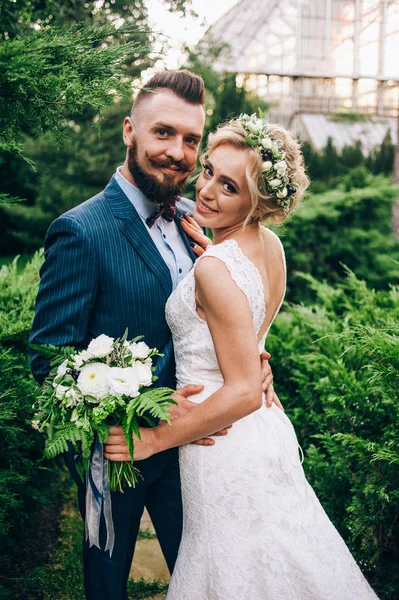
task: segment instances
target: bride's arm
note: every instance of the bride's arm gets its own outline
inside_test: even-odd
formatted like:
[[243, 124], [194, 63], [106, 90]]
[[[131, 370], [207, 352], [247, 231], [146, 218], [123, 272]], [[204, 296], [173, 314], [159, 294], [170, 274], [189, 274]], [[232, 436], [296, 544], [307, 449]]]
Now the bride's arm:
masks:
[[[259, 359], [259, 352], [250, 309], [246, 296], [234, 283], [225, 265], [215, 257], [205, 257], [196, 266], [195, 273], [198, 298], [201, 309], [200, 314], [206, 318], [213, 340], [219, 365], [224, 381], [223, 386], [203, 402], [180, 418], [173, 422], [171, 427], [165, 423], [153, 429], [141, 429], [142, 441], [135, 440], [135, 459], [140, 460], [158, 452], [211, 435], [260, 408], [262, 401], [261, 365]], [[106, 442], [106, 457], [112, 460], [129, 460], [129, 456], [126, 452], [123, 438], [118, 440], [116, 435], [113, 440]]]

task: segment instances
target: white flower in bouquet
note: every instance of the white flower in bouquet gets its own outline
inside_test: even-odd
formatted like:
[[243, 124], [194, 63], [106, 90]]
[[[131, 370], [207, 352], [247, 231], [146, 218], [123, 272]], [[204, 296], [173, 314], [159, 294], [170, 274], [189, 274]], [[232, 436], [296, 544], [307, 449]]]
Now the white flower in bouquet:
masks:
[[134, 343], [130, 344], [130, 348], [133, 358], [142, 359], [146, 359], [151, 351], [149, 347], [146, 343], [141, 341], [141, 342]]
[[95, 357], [94, 356], [90, 351], [84, 350], [79, 353], [75, 355], [73, 361], [73, 365], [75, 369], [80, 369], [83, 363]]
[[99, 358], [107, 356], [111, 352], [113, 345], [115, 339], [103, 334], [102, 334], [91, 341], [87, 349], [94, 357]]
[[56, 398], [60, 400], [63, 399], [64, 395], [65, 395], [69, 388], [66, 386], [62, 386], [64, 385], [60, 384], [56, 386], [55, 391]]
[[109, 393], [114, 396], [125, 395], [131, 397], [135, 397], [139, 395], [139, 382], [135, 371], [133, 367], [120, 368], [118, 367], [113, 367], [109, 369], [108, 376], [110, 389]]
[[67, 372], [67, 367], [68, 361], [66, 358], [66, 360], [62, 362], [59, 366], [55, 375], [54, 380], [52, 384], [54, 388], [56, 388], [60, 382], [60, 380]]
[[82, 480], [88, 470], [96, 469], [98, 464], [90, 458], [94, 449], [105, 442], [110, 424], [123, 424], [125, 437], [132, 461], [110, 462], [105, 473], [109, 480], [110, 490], [122, 492], [124, 487], [135, 485], [139, 471], [132, 464], [134, 458], [133, 433], [137, 432], [137, 419], [147, 412], [150, 417], [170, 423], [168, 406], [172, 401], [173, 390], [166, 387], [151, 388], [153, 381], [152, 356], [164, 356], [155, 348], [150, 348], [139, 335], [134, 341], [127, 342], [128, 329], [121, 338], [116, 340], [106, 335], [101, 335], [91, 341], [87, 349], [77, 351], [70, 346], [57, 349], [52, 346], [32, 346], [47, 357], [52, 356], [62, 363], [53, 370], [45, 381], [39, 397], [33, 407], [35, 411], [31, 425], [47, 435], [45, 454], [46, 458], [53, 458], [62, 452], [68, 443], [72, 444], [76, 463]]
[[139, 382], [139, 385], [149, 387], [152, 383], [152, 371], [151, 364], [153, 363], [148, 363], [148, 360], [144, 363], [140, 362], [141, 361], [136, 361], [132, 367]]
[[67, 371], [68, 360], [66, 359], [58, 366], [56, 377], [60, 377], [65, 375]]
[[71, 387], [66, 391], [65, 396], [66, 400], [67, 399], [66, 407], [68, 408], [72, 408], [76, 406], [81, 402], [83, 401], [83, 397], [79, 391], [75, 388]]
[[77, 381], [77, 385], [79, 389], [84, 396], [92, 396], [99, 400], [100, 400], [107, 396], [109, 392], [109, 377], [108, 377], [110, 368], [108, 365], [101, 363], [90, 363], [83, 367]]

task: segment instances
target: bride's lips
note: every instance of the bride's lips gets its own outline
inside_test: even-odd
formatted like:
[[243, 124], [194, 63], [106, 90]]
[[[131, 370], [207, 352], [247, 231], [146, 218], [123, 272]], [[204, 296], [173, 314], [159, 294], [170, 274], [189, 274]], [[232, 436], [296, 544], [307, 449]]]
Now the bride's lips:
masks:
[[208, 214], [217, 213], [219, 212], [209, 207], [206, 202], [205, 202], [200, 198], [198, 198], [197, 201], [196, 205], [198, 212], [202, 213], [203, 214]]

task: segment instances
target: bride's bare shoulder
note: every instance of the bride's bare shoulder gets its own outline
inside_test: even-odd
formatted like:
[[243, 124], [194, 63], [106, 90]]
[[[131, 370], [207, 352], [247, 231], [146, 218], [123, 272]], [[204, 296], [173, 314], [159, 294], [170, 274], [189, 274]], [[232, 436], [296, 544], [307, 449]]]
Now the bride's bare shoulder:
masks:
[[262, 239], [265, 247], [266, 255], [275, 259], [282, 259], [285, 263], [284, 250], [283, 245], [278, 235], [271, 230], [266, 227], [262, 227]]

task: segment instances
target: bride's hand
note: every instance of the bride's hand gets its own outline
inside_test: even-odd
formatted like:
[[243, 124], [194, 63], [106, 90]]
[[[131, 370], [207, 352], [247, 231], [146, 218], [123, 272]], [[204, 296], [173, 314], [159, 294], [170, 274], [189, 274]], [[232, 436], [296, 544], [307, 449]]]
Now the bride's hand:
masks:
[[201, 256], [209, 245], [212, 245], [212, 240], [205, 235], [202, 229], [194, 219], [187, 213], [184, 216], [180, 217], [180, 222], [183, 229], [187, 235], [193, 239], [195, 243], [192, 247], [194, 252], [197, 256]]
[[[109, 437], [106, 442], [104, 449], [104, 457], [111, 461], [118, 461], [122, 462], [127, 461], [131, 461], [124, 434], [121, 426], [110, 426], [109, 431]], [[141, 441], [134, 435], [134, 460], [136, 461], [148, 458], [157, 452], [156, 435], [155, 428], [140, 428]]]

